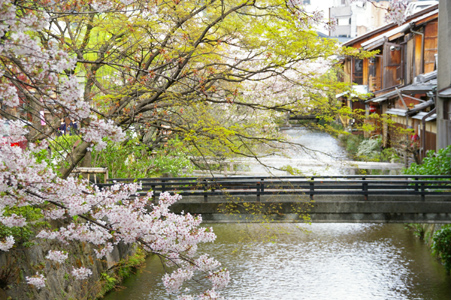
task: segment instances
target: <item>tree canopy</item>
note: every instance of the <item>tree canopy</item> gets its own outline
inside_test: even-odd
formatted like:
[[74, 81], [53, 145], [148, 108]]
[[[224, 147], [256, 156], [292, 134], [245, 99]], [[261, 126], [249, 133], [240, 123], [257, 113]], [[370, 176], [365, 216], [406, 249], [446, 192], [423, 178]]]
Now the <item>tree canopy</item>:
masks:
[[[51, 1], [20, 1], [17, 11], [24, 15], [34, 11], [48, 16], [48, 21], [34, 37], [44, 49], [52, 47], [69, 54], [75, 65], [63, 68], [67, 78], [72, 78], [71, 85], [77, 79], [82, 99], [77, 99], [80, 111], [91, 110], [99, 120], [108, 120], [124, 129], [132, 127], [151, 151], [165, 143], [168, 132], [187, 142], [194, 156], [220, 154], [250, 154], [243, 151], [257, 144], [277, 140], [278, 136], [272, 121], [275, 115], [304, 112], [311, 94], [319, 95], [327, 89], [336, 89], [335, 83], [319, 84], [318, 76], [327, 71], [328, 59], [341, 51], [334, 40], [319, 38], [313, 29], [300, 21], [300, 17], [286, 1], [277, 0], [255, 1], [138, 1], [64, 1], [56, 4]], [[9, 68], [9, 77], [24, 95], [26, 106], [37, 130], [30, 140], [37, 140], [49, 135], [58, 125], [47, 126], [45, 131], [40, 125], [40, 111], [49, 110], [48, 125], [54, 119], [69, 117], [78, 120], [83, 128], [94, 120], [83, 114], [74, 115], [66, 104], [53, 101], [54, 94], [65, 93], [61, 84], [52, 91], [33, 83], [32, 74], [23, 74], [21, 67]], [[86, 152], [91, 143], [85, 140], [72, 154], [71, 166], [62, 173], [65, 178]], [[13, 59], [4, 64], [14, 63]], [[312, 16], [304, 15], [304, 20]]]

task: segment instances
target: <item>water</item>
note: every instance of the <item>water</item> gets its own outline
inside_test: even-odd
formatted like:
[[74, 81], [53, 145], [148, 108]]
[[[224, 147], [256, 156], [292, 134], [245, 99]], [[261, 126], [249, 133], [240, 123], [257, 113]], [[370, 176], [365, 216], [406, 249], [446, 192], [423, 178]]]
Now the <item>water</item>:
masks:
[[[210, 253], [231, 271], [231, 282], [223, 294], [227, 299], [264, 300], [294, 300], [303, 299], [316, 300], [407, 299], [451, 300], [451, 278], [445, 274], [445, 270], [430, 253], [426, 245], [399, 224], [215, 224], [213, 226], [218, 238], [215, 243], [200, 246], [199, 252]], [[327, 134], [302, 130], [286, 130], [292, 141], [301, 143], [307, 147], [325, 152], [314, 155], [313, 159], [331, 162], [329, 166], [325, 168], [306, 166], [301, 162], [312, 160], [311, 154], [295, 149], [287, 150], [289, 156], [299, 159], [299, 165], [293, 166], [308, 174], [318, 173], [322, 175], [341, 175], [343, 171], [337, 161], [345, 156], [345, 152], [332, 137]], [[145, 300], [176, 299], [166, 294], [161, 281], [164, 270], [157, 258], [149, 258], [144, 268], [124, 282], [126, 289], [109, 294], [105, 300]], [[273, 164], [284, 165], [283, 157], [275, 155], [269, 158]], [[263, 171], [257, 168], [252, 171]]]
[[[315, 224], [311, 225], [297, 224], [213, 224], [218, 239], [215, 243], [201, 246], [200, 251], [210, 253], [229, 269], [231, 274], [231, 283], [222, 294], [228, 299], [248, 299], [263, 300], [282, 299], [286, 300], [309, 299], [359, 299], [414, 299], [449, 300], [451, 296], [451, 278], [445, 274], [445, 270], [429, 252], [425, 245], [399, 224]], [[158, 259], [149, 258], [145, 268], [124, 283], [127, 289], [109, 295], [106, 300], [141, 299], [173, 299], [165, 293], [160, 277], [165, 273]], [[276, 242], [270, 239], [274, 234], [278, 236]]]
[[[260, 159], [261, 162], [272, 167], [279, 168], [284, 167], [288, 165], [297, 170], [300, 171], [300, 175], [344, 175], [346, 171], [341, 162], [346, 156], [346, 152], [333, 137], [326, 133], [317, 131], [313, 132], [304, 128], [297, 128], [283, 131], [290, 142], [297, 143], [304, 146], [305, 148], [289, 146], [284, 150], [284, 155], [276, 154]], [[265, 175], [289, 175], [289, 173], [265, 167], [254, 160], [248, 159], [245, 163], [250, 166], [252, 174]]]

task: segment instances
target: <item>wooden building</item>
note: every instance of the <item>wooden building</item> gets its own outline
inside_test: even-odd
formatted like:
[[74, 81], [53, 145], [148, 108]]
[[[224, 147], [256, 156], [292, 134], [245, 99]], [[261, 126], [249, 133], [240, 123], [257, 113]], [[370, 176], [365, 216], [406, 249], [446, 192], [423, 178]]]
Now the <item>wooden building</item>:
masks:
[[[366, 134], [367, 136], [382, 135], [384, 147], [403, 148], [416, 156], [417, 161], [423, 159], [426, 150], [436, 150], [436, 137], [437, 133], [435, 107], [435, 92], [437, 84], [438, 22], [438, 5], [434, 5], [408, 17], [406, 21], [400, 25], [392, 23], [346, 42], [344, 46], [370, 51], [377, 51], [376, 55], [368, 59], [360, 59], [353, 57], [345, 57], [342, 63], [345, 76], [344, 80], [354, 84], [354, 89], [367, 91], [370, 96], [365, 98], [352, 97], [349, 93], [337, 95], [343, 103], [352, 109], [363, 108], [366, 116], [364, 122], [374, 125], [375, 130]], [[381, 118], [371, 118], [370, 114], [377, 114]], [[346, 126], [356, 125], [345, 121]], [[405, 128], [411, 129], [407, 134]]]

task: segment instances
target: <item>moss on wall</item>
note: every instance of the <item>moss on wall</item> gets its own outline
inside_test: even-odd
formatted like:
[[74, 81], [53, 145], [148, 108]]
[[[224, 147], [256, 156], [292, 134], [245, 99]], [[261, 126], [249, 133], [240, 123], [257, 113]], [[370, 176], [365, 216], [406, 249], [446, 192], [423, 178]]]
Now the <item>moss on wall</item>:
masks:
[[[70, 255], [66, 264], [55, 263], [45, 259], [49, 250], [57, 248], [58, 244], [52, 241], [41, 241], [29, 247], [14, 248], [8, 252], [0, 252], [0, 295], [4, 295], [2, 299], [16, 299], [47, 300], [72, 299], [76, 300], [87, 299], [95, 299], [105, 293], [108, 285], [112, 288], [109, 278], [117, 278], [118, 283], [131, 269], [142, 261], [141, 256], [134, 247], [121, 244], [117, 245], [111, 254], [102, 260], [96, 259], [92, 246], [84, 243], [74, 243], [70, 245]], [[37, 273], [44, 272], [47, 279], [45, 288], [39, 289], [26, 284], [25, 276], [31, 276]], [[84, 265], [92, 270], [92, 275], [86, 280], [76, 280], [71, 276], [72, 266]]]

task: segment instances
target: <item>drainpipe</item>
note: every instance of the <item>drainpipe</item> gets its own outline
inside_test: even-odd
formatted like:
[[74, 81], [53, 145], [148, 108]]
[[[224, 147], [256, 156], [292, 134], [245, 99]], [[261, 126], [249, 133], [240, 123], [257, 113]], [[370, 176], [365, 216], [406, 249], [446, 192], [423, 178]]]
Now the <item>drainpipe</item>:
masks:
[[409, 23], [410, 31], [415, 34], [420, 35], [421, 35], [422, 38], [421, 43], [422, 44], [421, 49], [421, 72], [419, 72], [419, 74], [423, 74], [424, 72], [424, 33], [423, 33], [416, 31], [413, 30], [414, 26], [414, 25], [413, 21], [412, 23]]
[[424, 157], [425, 152], [426, 136], [425, 138], [426, 131], [425, 127], [426, 123], [426, 119], [430, 116], [436, 112], [436, 108], [434, 108], [421, 119], [422, 127], [421, 133], [422, 135], [421, 141], [422, 145], [421, 154], [421, 159], [425, 158]]

